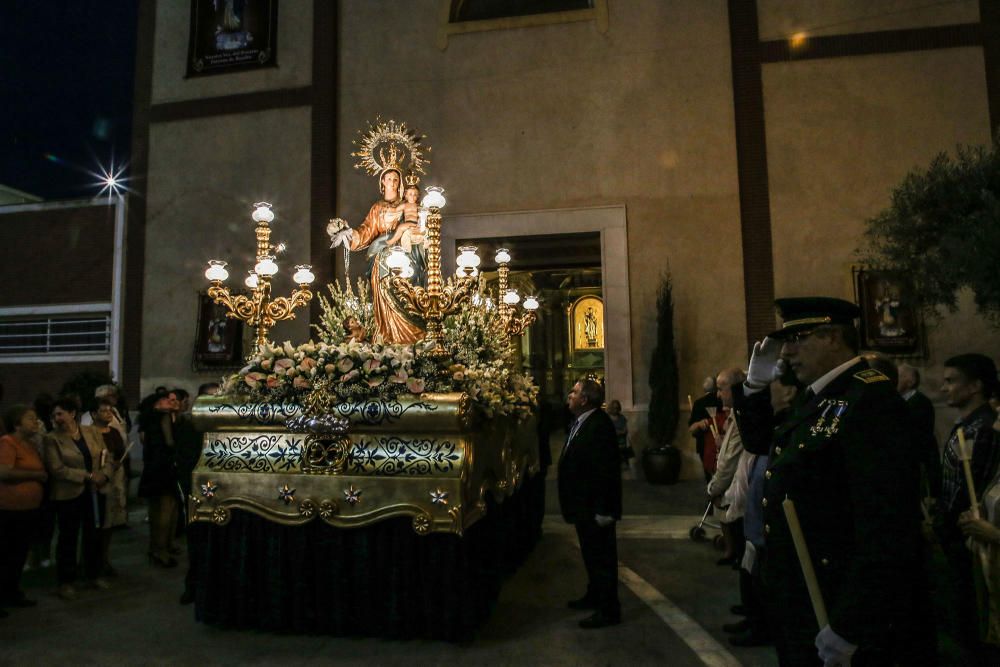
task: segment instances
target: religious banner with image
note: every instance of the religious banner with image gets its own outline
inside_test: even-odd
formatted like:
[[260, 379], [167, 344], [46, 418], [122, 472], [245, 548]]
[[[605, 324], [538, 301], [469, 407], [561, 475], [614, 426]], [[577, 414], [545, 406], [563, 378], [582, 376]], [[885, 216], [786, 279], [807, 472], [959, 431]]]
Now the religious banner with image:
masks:
[[195, 370], [204, 370], [238, 368], [243, 364], [243, 333], [244, 325], [242, 321], [227, 317], [225, 306], [214, 301], [206, 292], [200, 292], [198, 296], [198, 316], [193, 361]]
[[856, 270], [856, 284], [861, 316], [861, 345], [863, 349], [899, 355], [917, 354], [921, 352], [920, 323], [919, 314], [906, 282], [900, 276], [877, 270]]
[[187, 77], [209, 75], [276, 66], [277, 26], [277, 0], [192, 0], [187, 71]]

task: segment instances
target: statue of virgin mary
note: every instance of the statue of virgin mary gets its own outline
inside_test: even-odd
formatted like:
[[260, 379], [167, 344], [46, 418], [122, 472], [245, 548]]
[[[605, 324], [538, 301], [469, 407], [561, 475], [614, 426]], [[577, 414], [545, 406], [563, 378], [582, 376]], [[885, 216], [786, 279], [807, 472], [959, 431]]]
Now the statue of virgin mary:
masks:
[[[404, 202], [402, 159], [409, 152], [411, 170], [422, 170], [423, 161], [418, 140], [404, 125], [391, 123], [371, 126], [360, 152], [353, 154], [363, 158], [359, 166], [363, 166], [371, 172], [377, 168], [381, 198], [371, 206], [363, 222], [355, 229], [346, 228], [331, 232], [332, 248], [341, 243], [350, 251], [367, 250], [367, 268], [371, 289], [377, 342], [411, 344], [424, 338], [424, 323], [404, 309], [384, 279], [392, 274], [385, 262], [395, 246], [402, 246], [415, 272], [409, 280], [426, 287], [426, 259], [422, 233], [406, 228], [414, 226], [404, 216], [404, 212], [414, 207], [415, 202]], [[407, 180], [407, 192], [417, 187], [414, 173]], [[388, 143], [388, 148], [380, 151], [376, 162], [376, 147], [380, 141]], [[397, 151], [397, 145], [401, 145], [404, 152]]]

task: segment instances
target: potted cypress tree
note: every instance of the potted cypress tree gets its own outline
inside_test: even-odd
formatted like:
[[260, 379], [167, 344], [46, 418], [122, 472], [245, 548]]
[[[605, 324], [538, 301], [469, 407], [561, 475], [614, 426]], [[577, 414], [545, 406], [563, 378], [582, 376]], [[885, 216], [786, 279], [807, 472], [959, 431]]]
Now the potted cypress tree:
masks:
[[656, 345], [652, 354], [649, 376], [650, 395], [648, 417], [648, 432], [654, 444], [643, 452], [643, 468], [647, 481], [653, 484], [674, 484], [678, 479], [681, 461], [680, 452], [671, 444], [679, 419], [679, 379], [673, 327], [674, 306], [672, 296], [672, 281], [669, 272], [662, 276], [657, 296], [657, 326]]

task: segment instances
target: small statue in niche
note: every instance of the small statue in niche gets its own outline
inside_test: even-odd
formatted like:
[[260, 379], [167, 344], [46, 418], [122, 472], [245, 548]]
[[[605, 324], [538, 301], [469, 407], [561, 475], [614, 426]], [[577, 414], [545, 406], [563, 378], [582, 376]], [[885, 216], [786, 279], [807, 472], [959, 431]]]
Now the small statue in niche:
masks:
[[598, 324], [593, 307], [588, 307], [584, 316], [584, 333], [589, 347], [596, 347], [598, 343]]

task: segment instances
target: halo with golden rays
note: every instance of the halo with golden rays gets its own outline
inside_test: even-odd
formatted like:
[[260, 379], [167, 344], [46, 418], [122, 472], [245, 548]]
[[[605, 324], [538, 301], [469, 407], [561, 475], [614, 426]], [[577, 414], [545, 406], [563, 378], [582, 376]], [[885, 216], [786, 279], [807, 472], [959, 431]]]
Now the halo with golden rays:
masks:
[[406, 122], [384, 121], [377, 117], [374, 122], [369, 122], [366, 131], [359, 130], [360, 137], [353, 142], [359, 149], [350, 155], [359, 159], [354, 168], [364, 168], [369, 175], [377, 175], [390, 168], [404, 170], [404, 162], [408, 162], [406, 169], [414, 173], [425, 174], [425, 166], [431, 161], [423, 156], [431, 148], [421, 144], [426, 137], [407, 127]]

